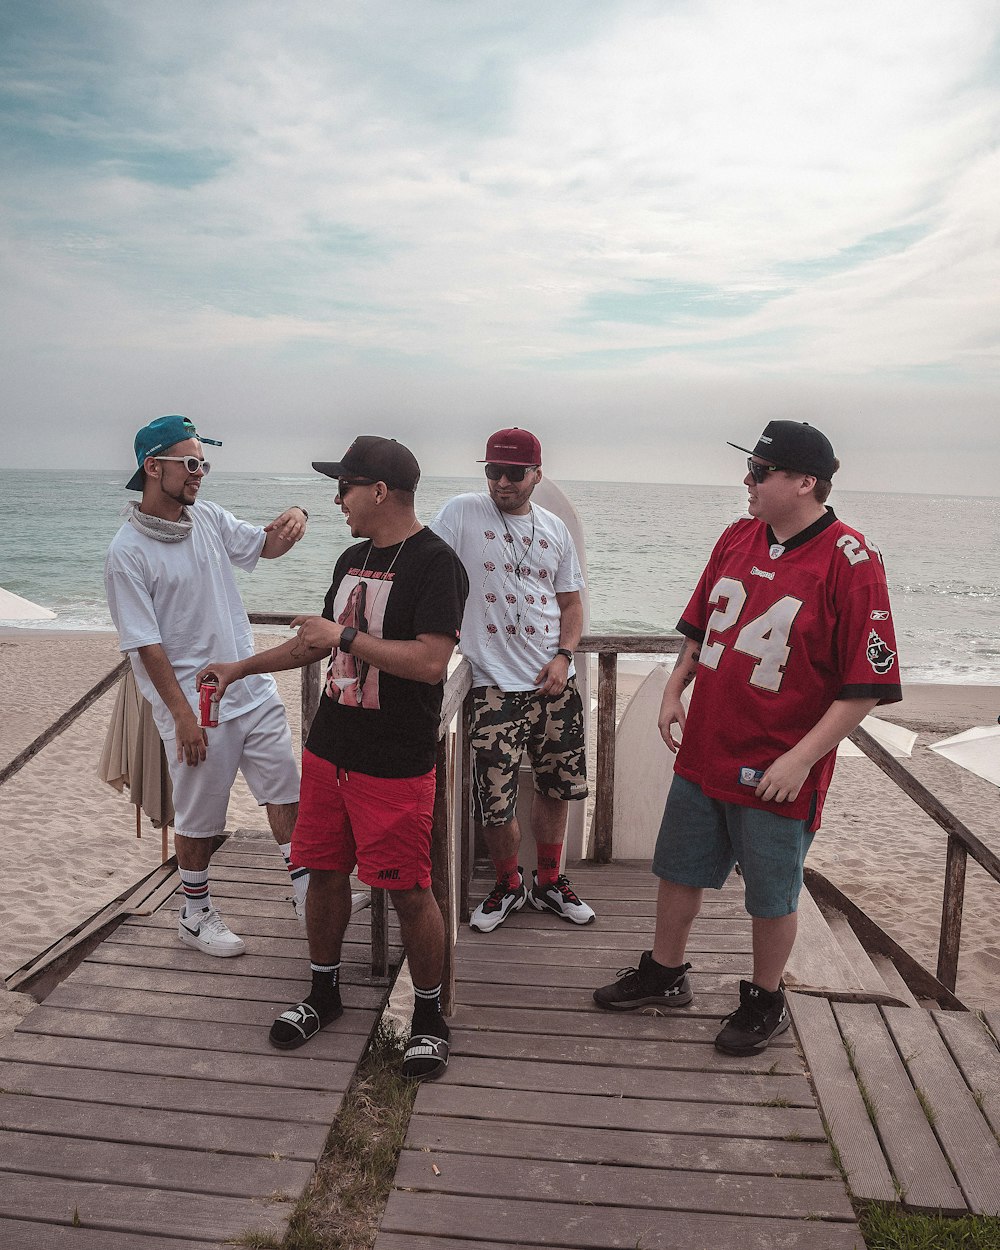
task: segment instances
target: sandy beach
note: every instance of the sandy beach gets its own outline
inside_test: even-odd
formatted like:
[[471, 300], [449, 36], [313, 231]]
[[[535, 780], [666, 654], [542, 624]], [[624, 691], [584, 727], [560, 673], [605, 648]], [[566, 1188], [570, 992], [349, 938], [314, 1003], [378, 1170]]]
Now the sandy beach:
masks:
[[[5, 977], [121, 893], [160, 861], [161, 834], [144, 822], [142, 838], [136, 838], [135, 810], [127, 799], [98, 778], [97, 767], [115, 702], [113, 688], [0, 789], [0, 921], [4, 932], [0, 969]], [[822, 828], [814, 844], [809, 864], [825, 874], [928, 967], [935, 967], [946, 841], [941, 831], [866, 758], [839, 761]], [[0, 662], [5, 714], [0, 721], [0, 766], [7, 763], [119, 662], [116, 635], [7, 630], [0, 634]], [[1000, 852], [997, 788], [927, 750], [927, 744], [971, 726], [995, 724], [1000, 708], [1000, 686], [907, 686], [905, 702], [880, 714], [920, 734], [908, 767], [991, 848]], [[967, 884], [958, 993], [970, 1007], [1000, 1003], [1000, 934], [995, 923], [1000, 887], [970, 862]], [[241, 778], [230, 803], [228, 828], [267, 826]], [[297, 742], [299, 727], [299, 673], [278, 676]], [[635, 662], [628, 662], [619, 676], [619, 710], [642, 678]], [[31, 1006], [10, 995], [0, 1011], [10, 1021]], [[285, 635], [259, 634], [258, 645], [262, 649]]]

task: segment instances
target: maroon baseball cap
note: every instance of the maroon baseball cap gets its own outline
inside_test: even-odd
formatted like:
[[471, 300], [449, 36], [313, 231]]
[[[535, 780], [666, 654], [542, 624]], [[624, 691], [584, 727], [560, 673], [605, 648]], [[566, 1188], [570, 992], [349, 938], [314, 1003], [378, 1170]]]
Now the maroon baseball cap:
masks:
[[489, 437], [487, 442], [485, 458], [477, 462], [531, 466], [540, 466], [542, 461], [540, 443], [536, 436], [525, 430], [513, 427], [498, 431]]

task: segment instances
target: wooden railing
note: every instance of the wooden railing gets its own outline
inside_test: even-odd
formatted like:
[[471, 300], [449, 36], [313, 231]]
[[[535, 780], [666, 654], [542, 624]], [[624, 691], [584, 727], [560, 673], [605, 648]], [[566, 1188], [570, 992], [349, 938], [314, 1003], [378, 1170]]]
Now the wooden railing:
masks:
[[[453, 943], [457, 925], [469, 919], [473, 848], [471, 813], [472, 772], [468, 736], [472, 668], [462, 659], [445, 684], [437, 747], [437, 776], [432, 831], [432, 886], [446, 923], [446, 964], [443, 996], [447, 1012], [454, 1004]], [[1000, 858], [867, 732], [859, 726], [849, 738], [945, 831], [948, 841], [936, 978], [954, 993], [959, 959], [967, 859], [970, 855], [995, 881], [1000, 882]], [[590, 858], [598, 864], [612, 861], [614, 841], [613, 814], [618, 655], [669, 655], [679, 651], [682, 639], [675, 635], [586, 635], [577, 648], [578, 671], [585, 671], [589, 653], [598, 655], [597, 719], [597, 760], [593, 817], [594, 845]], [[0, 785], [12, 777], [114, 685], [127, 667], [127, 659], [113, 669], [0, 771]], [[385, 977], [388, 972], [388, 918], [385, 891], [372, 890], [372, 975]], [[322, 667], [319, 661], [301, 670], [302, 742], [306, 738], [320, 700]], [[254, 625], [288, 626], [294, 613], [250, 613]]]

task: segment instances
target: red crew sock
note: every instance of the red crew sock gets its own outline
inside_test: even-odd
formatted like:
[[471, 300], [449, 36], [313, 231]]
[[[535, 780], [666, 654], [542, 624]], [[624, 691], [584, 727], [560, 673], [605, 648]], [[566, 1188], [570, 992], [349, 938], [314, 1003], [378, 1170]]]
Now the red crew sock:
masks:
[[493, 859], [497, 881], [506, 881], [509, 889], [517, 889], [521, 883], [521, 878], [518, 869], [518, 857], [516, 852], [513, 856], [505, 859]]
[[562, 842], [553, 844], [536, 843], [537, 859], [537, 876], [538, 884], [543, 887], [555, 884], [558, 878], [562, 849]]

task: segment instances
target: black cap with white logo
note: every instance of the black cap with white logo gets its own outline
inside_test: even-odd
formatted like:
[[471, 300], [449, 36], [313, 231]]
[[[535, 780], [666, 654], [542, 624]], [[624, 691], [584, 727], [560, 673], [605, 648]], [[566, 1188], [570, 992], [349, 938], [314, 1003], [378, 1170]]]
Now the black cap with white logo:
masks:
[[806, 423], [787, 420], [776, 420], [768, 423], [753, 450], [731, 443], [727, 444], [779, 467], [810, 475], [825, 481], [831, 480], [839, 465], [830, 440], [817, 429]]

